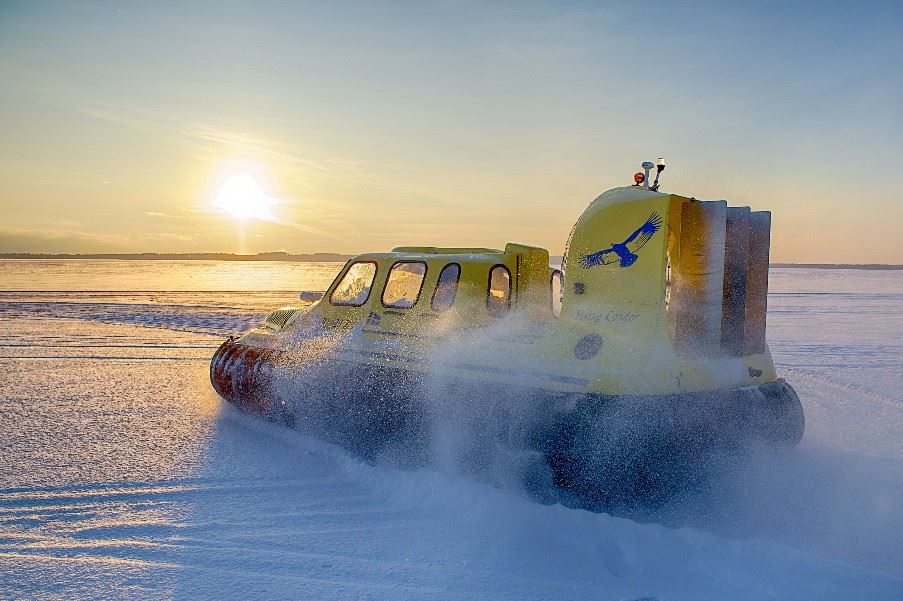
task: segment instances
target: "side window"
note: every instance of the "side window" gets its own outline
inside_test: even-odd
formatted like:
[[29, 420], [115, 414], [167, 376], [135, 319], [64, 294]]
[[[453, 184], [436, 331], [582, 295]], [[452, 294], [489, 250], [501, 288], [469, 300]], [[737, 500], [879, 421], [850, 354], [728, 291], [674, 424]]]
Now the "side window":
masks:
[[415, 305], [419, 297], [426, 272], [426, 264], [422, 262], [396, 262], [391, 269], [382, 297], [383, 306], [394, 308], [409, 308]]
[[376, 263], [370, 262], [359, 262], [352, 264], [334, 290], [330, 297], [330, 303], [334, 305], [361, 306], [367, 301], [377, 269]]
[[434, 293], [431, 302], [431, 307], [434, 311], [441, 312], [451, 307], [455, 301], [460, 273], [460, 266], [456, 263], [450, 263], [444, 267], [440, 273]]
[[511, 279], [509, 270], [504, 265], [496, 265], [490, 270], [487, 299], [487, 307], [490, 314], [495, 317], [504, 315], [510, 307], [511, 285]]
[[552, 314], [556, 317], [560, 316], [562, 305], [562, 273], [558, 270], [554, 270], [551, 275], [550, 288], [550, 293], [551, 297], [550, 301]]

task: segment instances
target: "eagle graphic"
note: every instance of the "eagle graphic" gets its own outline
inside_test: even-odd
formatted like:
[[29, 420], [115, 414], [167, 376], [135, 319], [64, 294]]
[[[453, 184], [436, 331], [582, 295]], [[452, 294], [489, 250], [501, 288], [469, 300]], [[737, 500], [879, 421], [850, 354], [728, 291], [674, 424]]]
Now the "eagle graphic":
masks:
[[652, 212], [649, 218], [622, 243], [612, 243], [609, 248], [590, 254], [580, 256], [580, 263], [583, 268], [588, 268], [600, 265], [607, 265], [619, 262], [621, 268], [630, 267], [638, 258], [636, 252], [648, 242], [660, 228], [662, 224], [662, 217], [656, 212]]

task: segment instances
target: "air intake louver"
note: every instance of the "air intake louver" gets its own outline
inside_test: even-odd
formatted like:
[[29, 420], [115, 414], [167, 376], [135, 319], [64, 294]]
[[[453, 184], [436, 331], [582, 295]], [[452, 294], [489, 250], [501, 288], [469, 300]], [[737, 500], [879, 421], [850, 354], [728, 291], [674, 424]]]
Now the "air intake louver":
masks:
[[730, 354], [741, 355], [745, 347], [745, 335], [747, 299], [747, 282], [749, 257], [750, 209], [746, 207], [731, 207], [727, 209], [724, 265], [723, 304], [721, 327], [721, 347]]
[[744, 338], [745, 344], [742, 354], [760, 353], [766, 351], [766, 323], [768, 279], [770, 256], [770, 243], [771, 213], [766, 211], [758, 211], [750, 213], [749, 246], [749, 257], [747, 271], [746, 294], [746, 314]]
[[748, 207], [728, 207], [725, 201], [691, 201], [681, 203], [679, 219], [680, 231], [676, 249], [671, 250], [674, 270], [670, 309], [673, 313], [675, 344], [684, 353], [709, 356], [725, 353], [738, 356], [763, 352], [765, 348], [765, 335], [770, 233], [770, 212], [751, 212]]
[[683, 202], [680, 218], [679, 257], [672, 295], [673, 310], [676, 321], [675, 342], [678, 348], [687, 353], [709, 355], [714, 354], [720, 348], [722, 311], [726, 202], [722, 201], [706, 202]]
[[272, 312], [265, 318], [264, 326], [274, 330], [281, 330], [291, 318], [295, 314], [303, 310], [299, 308], [283, 308]]

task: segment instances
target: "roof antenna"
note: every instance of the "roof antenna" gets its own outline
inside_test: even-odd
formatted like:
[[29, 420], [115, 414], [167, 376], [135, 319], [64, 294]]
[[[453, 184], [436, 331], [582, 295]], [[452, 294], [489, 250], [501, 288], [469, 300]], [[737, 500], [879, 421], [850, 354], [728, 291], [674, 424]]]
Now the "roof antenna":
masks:
[[644, 180], [647, 187], [650, 181], [649, 177], [650, 171], [656, 166], [652, 162], [648, 161], [644, 161], [641, 166], [644, 171]]
[[[665, 168], [666, 167], [665, 160], [662, 156], [657, 159], [656, 171], [657, 170], [655, 179], [653, 184], [650, 189], [653, 191], [658, 191], [659, 185], [659, 179], [660, 175]], [[648, 171], [647, 173], [647, 181], [648, 179]], [[644, 163], [644, 168], [646, 164]]]

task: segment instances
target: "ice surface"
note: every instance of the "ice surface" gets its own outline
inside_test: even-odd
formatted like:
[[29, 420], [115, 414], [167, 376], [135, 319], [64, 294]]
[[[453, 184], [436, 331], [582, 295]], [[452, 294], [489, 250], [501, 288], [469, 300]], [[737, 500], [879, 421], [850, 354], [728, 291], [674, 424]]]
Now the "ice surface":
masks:
[[36, 275], [27, 261], [0, 263], [0, 447], [0, 599], [142, 598], [583, 599], [903, 599], [903, 436], [903, 273], [773, 269], [768, 333], [779, 371], [798, 388], [808, 419], [805, 441], [788, 458], [759, 453], [713, 474], [712, 486], [638, 521], [533, 502], [516, 488], [498, 489], [441, 469], [406, 471], [363, 464], [342, 449], [236, 412], [214, 394], [207, 379], [208, 359], [223, 337], [245, 328], [274, 306], [295, 302], [297, 289], [322, 289], [338, 266], [307, 274], [296, 263], [258, 283], [229, 265], [232, 283], [194, 292], [186, 282], [201, 282], [192, 264], [144, 266], [154, 272], [132, 279], [133, 262], [69, 262]]

